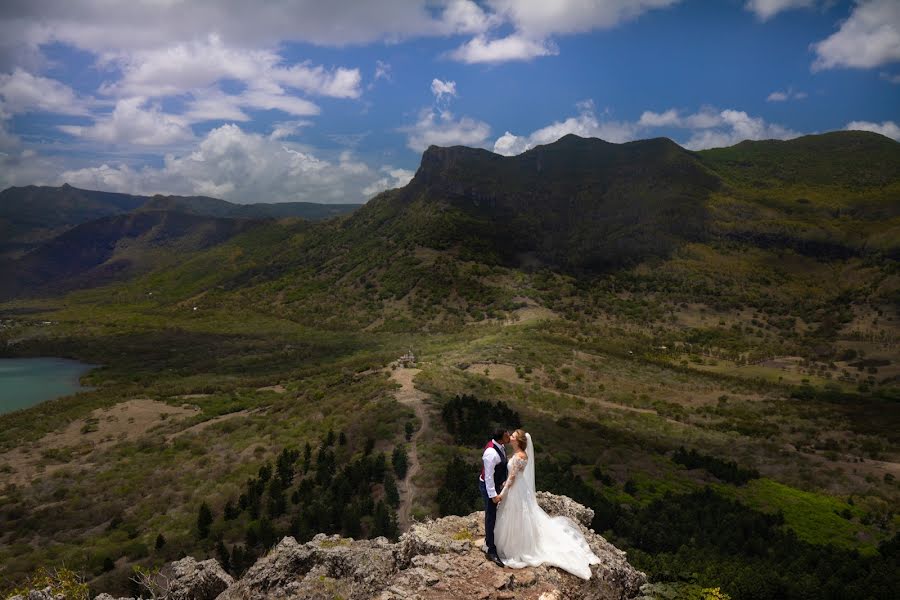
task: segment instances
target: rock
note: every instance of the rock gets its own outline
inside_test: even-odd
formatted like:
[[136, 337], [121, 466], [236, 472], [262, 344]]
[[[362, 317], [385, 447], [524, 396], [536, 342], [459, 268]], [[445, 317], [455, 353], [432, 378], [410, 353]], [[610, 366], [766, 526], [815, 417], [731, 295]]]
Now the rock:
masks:
[[564, 516], [581, 525], [586, 528], [589, 528], [594, 516], [593, 510], [580, 504], [565, 496], [556, 495], [546, 492], [539, 491], [535, 494], [538, 505], [546, 512], [553, 516]]
[[234, 583], [233, 578], [213, 559], [197, 562], [193, 557], [186, 557], [178, 561], [171, 563], [161, 571], [159, 579], [167, 582], [165, 588], [168, 592], [166, 596], [167, 600], [213, 600]]
[[94, 598], [94, 600], [136, 600], [133, 598], [129, 598], [123, 597], [117, 598], [109, 594], [105, 593], [101, 593]]
[[[448, 517], [416, 523], [394, 544], [384, 538], [356, 540], [322, 534], [303, 544], [287, 536], [250, 568], [239, 581], [233, 582], [214, 559], [200, 562], [189, 557], [171, 564], [160, 573], [170, 582], [168, 599], [177, 600], [287, 600], [291, 599], [328, 600], [338, 597], [348, 600], [468, 600], [477, 598], [495, 600], [631, 600], [637, 598], [647, 577], [627, 563], [625, 554], [589, 528], [594, 512], [566, 497], [538, 492], [538, 502], [549, 514], [566, 516], [582, 530], [589, 545], [602, 562], [592, 568], [592, 578], [586, 581], [553, 567], [543, 566], [518, 569], [501, 568], [489, 561], [477, 544], [483, 536], [483, 513]], [[50, 596], [29, 596], [15, 600], [58, 600]], [[98, 600], [116, 600], [104, 593]]]
[[246, 572], [242, 579], [218, 596], [218, 600], [231, 600], [283, 598], [289, 586], [291, 597], [310, 598], [332, 598], [339, 596], [353, 600], [376, 596], [388, 587], [397, 570], [396, 545], [383, 538], [356, 541], [334, 536], [320, 534], [305, 544], [300, 544], [292, 537], [285, 538]]

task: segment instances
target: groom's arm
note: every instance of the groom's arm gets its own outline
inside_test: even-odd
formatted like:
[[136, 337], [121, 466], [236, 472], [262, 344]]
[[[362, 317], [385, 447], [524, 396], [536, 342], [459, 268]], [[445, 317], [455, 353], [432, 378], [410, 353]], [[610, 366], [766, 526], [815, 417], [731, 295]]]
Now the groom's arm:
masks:
[[498, 496], [494, 479], [494, 474], [495, 468], [499, 461], [499, 455], [490, 448], [489, 448], [484, 451], [482, 458], [484, 467], [484, 477], [486, 489], [489, 498], [493, 500], [494, 498]]

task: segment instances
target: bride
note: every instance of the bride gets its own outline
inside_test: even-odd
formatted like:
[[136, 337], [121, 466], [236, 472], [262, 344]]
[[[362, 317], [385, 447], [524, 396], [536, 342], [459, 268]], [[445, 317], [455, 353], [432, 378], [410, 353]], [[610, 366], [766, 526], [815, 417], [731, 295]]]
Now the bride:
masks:
[[599, 564], [600, 560], [591, 550], [576, 524], [564, 516], [551, 517], [544, 512], [536, 502], [534, 476], [534, 452], [530, 434], [518, 429], [509, 437], [516, 454], [508, 461], [508, 478], [500, 495], [494, 532], [498, 555], [507, 567], [516, 568], [546, 564], [561, 568], [583, 579], [589, 579], [591, 575], [590, 565]]

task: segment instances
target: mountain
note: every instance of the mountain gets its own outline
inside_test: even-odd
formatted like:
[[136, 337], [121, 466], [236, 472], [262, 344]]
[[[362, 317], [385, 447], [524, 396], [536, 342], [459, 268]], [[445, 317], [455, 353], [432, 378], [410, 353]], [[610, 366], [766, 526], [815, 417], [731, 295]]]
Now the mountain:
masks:
[[738, 241], [760, 247], [790, 248], [806, 255], [852, 256], [879, 252], [897, 258], [900, 254], [900, 178], [900, 144], [874, 133], [839, 132], [787, 141], [744, 142], [728, 149], [691, 152], [664, 138], [617, 144], [570, 135], [510, 158], [483, 150], [460, 147], [427, 149], [414, 179], [404, 189], [385, 192], [351, 217], [347, 226], [406, 240], [483, 262], [513, 266], [543, 266], [577, 272], [601, 272], [669, 256], [684, 244]]
[[322, 220], [350, 212], [358, 208], [361, 204], [322, 204], [302, 202], [238, 204], [207, 197], [155, 196], [151, 197], [80, 189], [65, 184], [60, 187], [35, 186], [11, 187], [0, 192], [0, 258], [16, 258], [74, 226], [96, 219], [135, 210], [174, 211], [212, 217], [252, 219], [268, 219], [294, 217], [310, 220]]
[[141, 210], [169, 210], [208, 216], [234, 218], [248, 218], [255, 219], [295, 217], [313, 221], [324, 220], [352, 212], [363, 204], [323, 204], [303, 202], [236, 204], [213, 198], [199, 196], [191, 197], [157, 195], [149, 199], [141, 206]]
[[600, 270], [638, 263], [651, 256], [665, 256], [682, 242], [704, 238], [707, 218], [706, 200], [721, 183], [695, 156], [668, 139], [661, 138], [620, 144], [568, 135], [552, 144], [539, 146], [513, 158], [462, 147], [428, 149], [412, 182], [398, 193], [382, 197], [381, 201], [395, 204], [406, 212], [419, 213], [409, 225], [409, 234], [425, 245], [438, 248], [457, 247], [468, 256], [509, 265], [544, 264], [553, 267]]
[[[524, 297], [561, 301], [565, 277], [586, 290], [596, 281], [608, 281], [592, 300], [563, 305], [568, 312], [607, 310], [624, 300], [616, 294], [657, 292], [672, 300], [738, 307], [768, 298], [768, 310], [783, 316], [799, 313], [811, 320], [853, 297], [887, 300], [900, 294], [892, 269], [900, 248], [896, 171], [900, 172], [899, 144], [873, 133], [842, 132], [784, 142], [741, 143], [737, 159], [721, 159], [721, 152], [690, 152], [665, 139], [616, 144], [570, 136], [515, 157], [503, 157], [481, 149], [430, 147], [410, 185], [382, 193], [348, 216], [323, 223], [295, 222], [271, 223], [184, 259], [176, 268], [135, 281], [133, 288], [167, 290], [173, 301], [204, 293], [224, 304], [248, 305], [321, 328], [452, 329], [472, 320], [512, 313]], [[790, 164], [791, 155], [807, 166], [780, 186], [747, 183], [738, 175], [752, 164], [762, 178]], [[827, 166], [845, 153], [859, 164], [846, 177], [867, 177], [872, 185], [859, 188], [846, 178], [835, 180]], [[784, 155], [778, 160], [752, 162], [754, 153], [765, 155], [768, 147]], [[831, 273], [844, 268], [844, 278], [835, 281]]]
[[149, 199], [145, 197], [125, 194], [77, 189], [66, 184], [60, 187], [39, 186], [11, 187], [0, 192], [0, 257], [16, 257], [39, 244], [78, 224], [102, 217], [118, 214], [135, 209]]
[[118, 279], [122, 279], [156, 268], [177, 264], [180, 256], [216, 245], [261, 223], [257, 220], [209, 217], [169, 211], [140, 211], [103, 217], [77, 225], [33, 250], [17, 260], [0, 262], [0, 275], [5, 283], [0, 296], [7, 298], [22, 294], [36, 294], [57, 293], [75, 288], [94, 287]]

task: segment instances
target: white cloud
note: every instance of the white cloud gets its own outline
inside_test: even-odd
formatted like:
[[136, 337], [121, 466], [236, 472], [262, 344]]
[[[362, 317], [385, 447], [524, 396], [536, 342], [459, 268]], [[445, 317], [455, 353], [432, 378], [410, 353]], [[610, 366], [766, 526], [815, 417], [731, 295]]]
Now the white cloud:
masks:
[[777, 124], [768, 123], [762, 118], [752, 117], [742, 110], [717, 110], [711, 107], [704, 107], [692, 114], [683, 115], [676, 109], [672, 108], [662, 112], [644, 111], [636, 122], [603, 120], [595, 114], [592, 102], [578, 104], [580, 112], [578, 116], [555, 122], [526, 136], [519, 136], [507, 132], [494, 142], [494, 152], [507, 156], [519, 154], [538, 145], [551, 143], [568, 134], [573, 134], [583, 137], [596, 137], [610, 142], [621, 143], [645, 137], [652, 137], [657, 129], [664, 128], [684, 129], [690, 132], [689, 138], [681, 145], [694, 150], [715, 147], [729, 146], [747, 139], [787, 139], [801, 134]]
[[8, 156], [10, 152], [18, 149], [21, 144], [21, 140], [15, 135], [9, 132], [6, 127], [6, 122], [4, 119], [0, 119], [0, 157]]
[[117, 165], [103, 164], [99, 166], [65, 170], [59, 177], [59, 182], [66, 181], [75, 186], [135, 193], [204, 194], [239, 202], [307, 201], [331, 203], [342, 202], [357, 202], [384, 188], [406, 184], [412, 172], [387, 166], [375, 170], [346, 151], [334, 160], [323, 159], [311, 149], [259, 134], [246, 132], [233, 123], [213, 129], [191, 150], [178, 155], [166, 155], [163, 167], [135, 169], [125, 164]]
[[276, 140], [292, 137], [304, 127], [312, 125], [311, 121], [301, 120], [296, 120], [294, 121], [290, 121], [277, 123], [273, 129], [272, 133], [269, 135], [269, 139]]
[[414, 171], [403, 169], [397, 169], [385, 167], [381, 169], [387, 176], [378, 179], [368, 186], [364, 187], [362, 191], [365, 196], [372, 196], [386, 190], [402, 187], [408, 184], [416, 173]]
[[131, 144], [145, 146], [162, 146], [193, 139], [193, 134], [185, 118], [164, 113], [159, 107], [154, 105], [146, 106], [146, 99], [137, 97], [118, 101], [112, 113], [97, 118], [93, 124], [88, 126], [59, 126], [60, 130], [71, 135], [100, 142], [118, 144]]
[[220, 120], [245, 122], [251, 119], [239, 106], [239, 100], [237, 96], [224, 94], [217, 88], [212, 88], [203, 92], [196, 93], [193, 99], [189, 101], [184, 112], [181, 116], [189, 122], [194, 123], [213, 120]]
[[438, 113], [433, 109], [423, 109], [415, 125], [402, 129], [408, 133], [407, 143], [408, 147], [418, 152], [422, 152], [431, 145], [444, 146], [462, 145], [469, 146], [482, 146], [490, 134], [490, 127], [487, 123], [468, 117], [462, 117], [457, 119], [448, 111]]
[[373, 80], [377, 81], [380, 79], [384, 79], [388, 81], [392, 80], [392, 68], [390, 64], [384, 61], [376, 60], [376, 65]]
[[675, 109], [670, 109], [662, 113], [655, 113], [651, 111], [644, 111], [641, 116], [638, 122], [638, 126], [651, 127], [677, 126], [681, 123], [681, 119]]
[[519, 154], [538, 145], [549, 144], [568, 134], [573, 134], [583, 137], [594, 137], [617, 143], [629, 141], [634, 139], [639, 129], [639, 124], [622, 121], [602, 121], [597, 118], [592, 102], [579, 103], [580, 115], [556, 122], [537, 130], [526, 136], [518, 136], [508, 132], [496, 140], [494, 144], [494, 152], [500, 154], [509, 156]]
[[480, 33], [495, 25], [499, 24], [497, 17], [487, 13], [477, 4], [471, 0], [449, 0], [442, 14], [443, 29], [448, 33], [458, 34], [463, 33]]
[[744, 8], [754, 13], [760, 21], [765, 21], [779, 13], [787, 10], [812, 6], [816, 0], [748, 0]]
[[79, 98], [71, 88], [55, 80], [31, 74], [17, 67], [11, 74], [0, 74], [0, 96], [3, 111], [8, 113], [43, 112], [50, 112], [74, 115], [82, 115], [87, 114], [86, 102]]
[[490, 133], [490, 127], [487, 123], [465, 116], [457, 119], [449, 109], [450, 100], [458, 95], [455, 81], [445, 81], [434, 78], [431, 84], [431, 91], [435, 98], [433, 106], [420, 110], [417, 122], [413, 125], [401, 128], [400, 131], [407, 133], [407, 146], [420, 153], [432, 145], [443, 146], [463, 145], [468, 146], [483, 146]]
[[668, 7], [679, 2], [678, 0], [488, 0], [488, 4], [499, 14], [509, 20], [517, 30], [530, 37], [538, 39], [555, 34], [565, 34], [585, 32], [597, 29], [608, 29], [635, 18], [651, 10]]
[[[797, 137], [802, 134], [777, 124], [767, 123], [764, 119], [757, 117], [752, 117], [743, 111], [729, 109], [719, 112], [715, 124], [695, 131], [683, 145], [689, 149], [696, 150], [709, 148], [730, 146], [744, 140], [787, 139]], [[701, 119], [708, 119], [709, 115], [701, 115]]]
[[880, 72], [880, 78], [893, 84], [900, 84], [900, 74], [894, 74], [887, 72]]
[[453, 81], [444, 81], [434, 78], [431, 84], [431, 89], [432, 93], [435, 97], [436, 101], [441, 102], [442, 100], [451, 98], [457, 96], [456, 87], [456, 83]]
[[900, 126], [893, 121], [885, 121], [881, 123], [862, 121], [854, 121], [847, 124], [844, 128], [846, 130], [857, 130], [868, 131], [878, 133], [891, 138], [900, 142]]
[[270, 46], [286, 40], [333, 46], [395, 40], [413, 36], [465, 32], [465, 22], [444, 22], [444, 14], [449, 20], [463, 11], [435, 14], [429, 0], [382, 0], [378, 2], [361, 2], [357, 0], [294, 0], [257, 3], [240, 0], [206, 0], [111, 3], [106, 0], [69, 0], [65, 2], [50, 0], [33, 0], [18, 3], [14, 15], [0, 31], [10, 45], [36, 46], [55, 41], [71, 44], [92, 52], [151, 49], [194, 40], [199, 32], [214, 32], [242, 47]]
[[[358, 69], [343, 68], [329, 69], [306, 62], [285, 66], [280, 55], [268, 50], [256, 50], [227, 46], [218, 35], [210, 35], [205, 40], [133, 52], [107, 53], [102, 59], [102, 64], [116, 64], [123, 74], [120, 80], [101, 86], [101, 93], [129, 96], [160, 97], [190, 93], [200, 101], [212, 86], [223, 80], [241, 81], [249, 90], [237, 104], [253, 105], [247, 97], [253, 97], [253, 91], [264, 91], [271, 95], [289, 96], [283, 87], [314, 95], [341, 98], [358, 98], [361, 93], [361, 76]], [[293, 107], [290, 101], [278, 100], [273, 104], [284, 103]], [[313, 114], [308, 107], [302, 114]], [[296, 108], [286, 111], [297, 115]]]
[[517, 34], [498, 39], [489, 40], [482, 36], [477, 36], [449, 53], [449, 57], [465, 63], [496, 63], [517, 60], [529, 60], [537, 57], [554, 55], [558, 54], [558, 49], [552, 42], [541, 40], [533, 40]]
[[253, 89], [245, 91], [236, 99], [240, 104], [255, 108], [267, 110], [279, 110], [295, 116], [312, 116], [320, 113], [319, 106], [305, 99], [285, 93], [281, 87], [276, 85], [265, 89]]
[[900, 3], [896, 0], [858, 0], [849, 18], [842, 23], [839, 30], [824, 40], [811, 45], [818, 56], [812, 66], [813, 70], [822, 70], [838, 67], [871, 68], [900, 60]]
[[[553, 0], [488, 0], [487, 4], [494, 11], [482, 20], [483, 31], [448, 54], [450, 58], [467, 63], [500, 63], [510, 61], [530, 60], [538, 57], [558, 55], [559, 49], [550, 36], [579, 33], [600, 29], [607, 29], [637, 17], [650, 10], [667, 7], [680, 0]], [[491, 37], [486, 33], [502, 24], [509, 24], [514, 31], [503, 37]]]
[[778, 90], [774, 91], [767, 96], [766, 100], [769, 102], [782, 102], [790, 100], [799, 100], [804, 99], [809, 95], [805, 92], [799, 91], [795, 91], [791, 88], [784, 91]]

